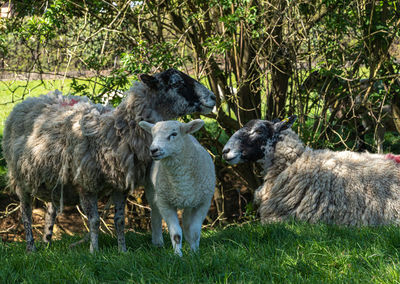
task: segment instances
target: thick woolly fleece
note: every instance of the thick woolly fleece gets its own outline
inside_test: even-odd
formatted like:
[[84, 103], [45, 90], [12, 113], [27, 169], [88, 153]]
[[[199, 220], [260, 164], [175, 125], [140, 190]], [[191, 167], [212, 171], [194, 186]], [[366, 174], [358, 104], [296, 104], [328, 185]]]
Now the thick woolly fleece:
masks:
[[[15, 191], [22, 190], [47, 201], [58, 202], [62, 184], [65, 204], [77, 204], [78, 196], [76, 190], [82, 190], [88, 193], [105, 194], [112, 190], [126, 191], [134, 188], [136, 184], [143, 182], [146, 170], [152, 161], [147, 152], [152, 138], [145, 131], [135, 124], [142, 119], [141, 115], [152, 99], [134, 89], [129, 90], [137, 95], [128, 95], [117, 109], [92, 103], [83, 97], [63, 96], [59, 94], [44, 95], [37, 98], [30, 98], [17, 105], [7, 119], [3, 143], [4, 154], [9, 170], [9, 180], [10, 188]], [[135, 88], [140, 88], [139, 83]]]
[[141, 83], [137, 83], [127, 94], [126, 99], [115, 109], [92, 103], [85, 97], [63, 96], [59, 92], [27, 99], [15, 107], [6, 121], [3, 142], [4, 156], [7, 162], [10, 189], [16, 192], [21, 202], [22, 220], [25, 228], [28, 252], [36, 250], [32, 233], [31, 220], [31, 195], [49, 202], [45, 218], [44, 241], [50, 242], [57, 212], [55, 206], [74, 205], [80, 202], [89, 220], [91, 242], [90, 247], [91, 252], [98, 250], [99, 217], [97, 207], [98, 196], [110, 195], [115, 205], [115, 224], [119, 250], [126, 251], [124, 232], [124, 209], [127, 192], [139, 184], [145, 183], [146, 174], [151, 164], [151, 159], [148, 155], [148, 148], [152, 138], [136, 124], [146, 115], [146, 119], [157, 119], [147, 108], [157, 101], [157, 97], [151, 95]]
[[399, 222], [400, 214], [400, 165], [394, 160], [378, 154], [347, 152], [349, 151], [336, 152], [328, 150], [314, 150], [304, 146], [297, 135], [291, 130], [284, 130], [281, 135], [281, 139], [276, 145], [272, 165], [264, 169], [266, 173], [263, 185], [257, 190], [255, 199], [260, 205], [259, 212], [263, 223], [294, 218], [314, 223], [321, 222], [345, 225], [381, 225]]

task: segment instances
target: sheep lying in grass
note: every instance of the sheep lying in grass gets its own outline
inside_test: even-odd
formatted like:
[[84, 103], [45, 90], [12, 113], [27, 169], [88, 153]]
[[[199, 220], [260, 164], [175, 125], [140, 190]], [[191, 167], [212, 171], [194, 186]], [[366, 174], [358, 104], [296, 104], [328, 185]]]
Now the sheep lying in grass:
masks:
[[[110, 195], [115, 205], [115, 224], [119, 250], [126, 251], [124, 232], [124, 213], [126, 198], [129, 191], [140, 185], [145, 185], [151, 196], [152, 192], [148, 174], [152, 162], [149, 152], [151, 136], [137, 125], [142, 120], [155, 122], [197, 112], [206, 113], [211, 111], [215, 104], [215, 95], [196, 80], [177, 70], [171, 69], [153, 76], [144, 74], [140, 76], [141, 82], [136, 82], [126, 94], [125, 98], [117, 108], [105, 107], [91, 102], [86, 98], [51, 94], [27, 99], [15, 107], [7, 119], [4, 130], [3, 145], [4, 156], [8, 166], [9, 186], [19, 196], [23, 223], [26, 231], [27, 251], [35, 251], [31, 222], [31, 197], [35, 196], [49, 203], [46, 219], [44, 241], [50, 242], [56, 215], [55, 208], [63, 204], [74, 205], [80, 202], [89, 221], [90, 235], [90, 251], [98, 250], [99, 216], [97, 206], [98, 197]], [[159, 213], [155, 209], [152, 214], [158, 220]]]
[[[177, 208], [184, 209], [182, 218], [184, 236], [193, 251], [197, 251], [199, 246], [201, 227], [209, 209], [215, 186], [215, 171], [213, 161], [208, 153], [191, 134], [200, 129], [204, 124], [203, 120], [198, 119], [185, 124], [175, 121], [165, 121], [154, 124], [143, 121], [138, 124], [153, 136], [153, 141], [150, 148], [151, 155], [155, 162], [151, 171], [151, 179], [155, 189], [154, 204], [158, 209], [168, 226], [169, 232], [175, 253], [181, 257], [182, 237], [182, 232], [176, 212]], [[153, 232], [153, 236], [159, 245], [163, 245], [162, 230]]]
[[290, 128], [296, 117], [292, 116], [287, 120], [275, 123], [263, 120], [253, 120], [248, 123], [231, 137], [223, 149], [223, 156], [226, 161], [232, 164], [248, 161], [256, 161], [261, 163], [266, 173], [263, 185], [257, 190], [255, 199], [261, 204], [259, 210], [262, 222], [267, 222], [286, 219], [291, 217], [311, 222], [322, 222], [346, 225], [379, 225], [399, 222], [400, 213], [400, 167], [394, 156], [365, 153], [358, 153], [346, 151], [338, 152], [327, 150], [314, 150], [304, 146], [297, 135]]

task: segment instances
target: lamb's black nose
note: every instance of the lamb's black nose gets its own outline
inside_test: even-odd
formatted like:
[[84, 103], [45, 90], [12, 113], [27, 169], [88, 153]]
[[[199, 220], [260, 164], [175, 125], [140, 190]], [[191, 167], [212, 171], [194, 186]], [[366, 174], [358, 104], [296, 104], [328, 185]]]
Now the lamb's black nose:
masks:
[[157, 148], [153, 148], [151, 149], [150, 150], [151, 154], [153, 155], [159, 151], [159, 149]]
[[230, 152], [230, 148], [224, 148], [222, 152], [222, 154], [226, 154]]

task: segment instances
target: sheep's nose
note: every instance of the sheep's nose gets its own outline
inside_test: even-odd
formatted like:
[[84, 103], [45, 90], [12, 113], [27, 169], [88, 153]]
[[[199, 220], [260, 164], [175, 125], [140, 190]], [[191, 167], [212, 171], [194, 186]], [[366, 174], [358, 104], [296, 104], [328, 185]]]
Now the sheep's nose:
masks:
[[224, 155], [230, 152], [230, 148], [224, 148], [222, 152], [223, 155], [224, 153]]
[[211, 100], [216, 101], [216, 96], [213, 94], [211, 94], [210, 97]]
[[159, 150], [158, 148], [151, 148], [150, 151], [152, 155], [156, 154]]

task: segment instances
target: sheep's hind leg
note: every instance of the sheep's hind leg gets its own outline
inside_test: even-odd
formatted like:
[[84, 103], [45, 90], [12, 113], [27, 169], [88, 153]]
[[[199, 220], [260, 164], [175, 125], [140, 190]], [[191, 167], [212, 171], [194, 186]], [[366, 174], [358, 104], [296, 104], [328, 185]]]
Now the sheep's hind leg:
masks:
[[22, 216], [22, 221], [25, 229], [26, 237], [26, 249], [28, 252], [32, 252], [36, 251], [36, 247], [35, 247], [32, 229], [32, 209], [31, 205], [32, 199], [30, 195], [25, 193], [21, 192], [21, 190], [17, 190], [17, 195], [19, 196], [20, 202], [20, 208]]
[[45, 215], [45, 223], [44, 230], [43, 241], [48, 245], [50, 245], [52, 237], [55, 221], [57, 214], [56, 206], [52, 202], [48, 202], [46, 203], [47, 207]]
[[200, 240], [202, 224], [206, 216], [210, 206], [210, 202], [206, 202], [195, 208], [186, 208], [183, 213], [183, 221], [184, 233], [185, 237], [189, 243], [192, 251], [197, 252], [199, 248], [199, 244]]
[[94, 194], [89, 194], [85, 195], [80, 195], [80, 201], [84, 211], [87, 217], [89, 222], [90, 236], [90, 252], [93, 253], [93, 252], [98, 250], [98, 240], [100, 220], [97, 203], [97, 196]]
[[164, 244], [162, 233], [162, 217], [160, 212], [157, 206], [154, 201], [154, 190], [153, 186], [150, 181], [149, 181], [145, 188], [146, 199], [147, 199], [151, 209], [151, 221], [152, 239], [152, 244], [158, 247], [162, 247]]
[[166, 206], [159, 207], [162, 216], [166, 222], [167, 223], [170, 236], [172, 244], [173, 244], [174, 251], [178, 256], [182, 256], [181, 247], [182, 249], [182, 230], [179, 224], [179, 220], [176, 211], [176, 209]]
[[193, 242], [193, 237], [191, 234], [190, 230], [192, 219], [193, 212], [193, 208], [185, 208], [182, 215], [182, 219], [183, 235], [186, 240], [190, 245], [191, 249], [193, 250], [192, 246]]
[[118, 192], [114, 192], [112, 195], [112, 199], [114, 203], [115, 209], [114, 221], [116, 233], [117, 234], [118, 246], [119, 251], [126, 252], [126, 246], [124, 230], [125, 220], [125, 208], [127, 195], [124, 193]]

